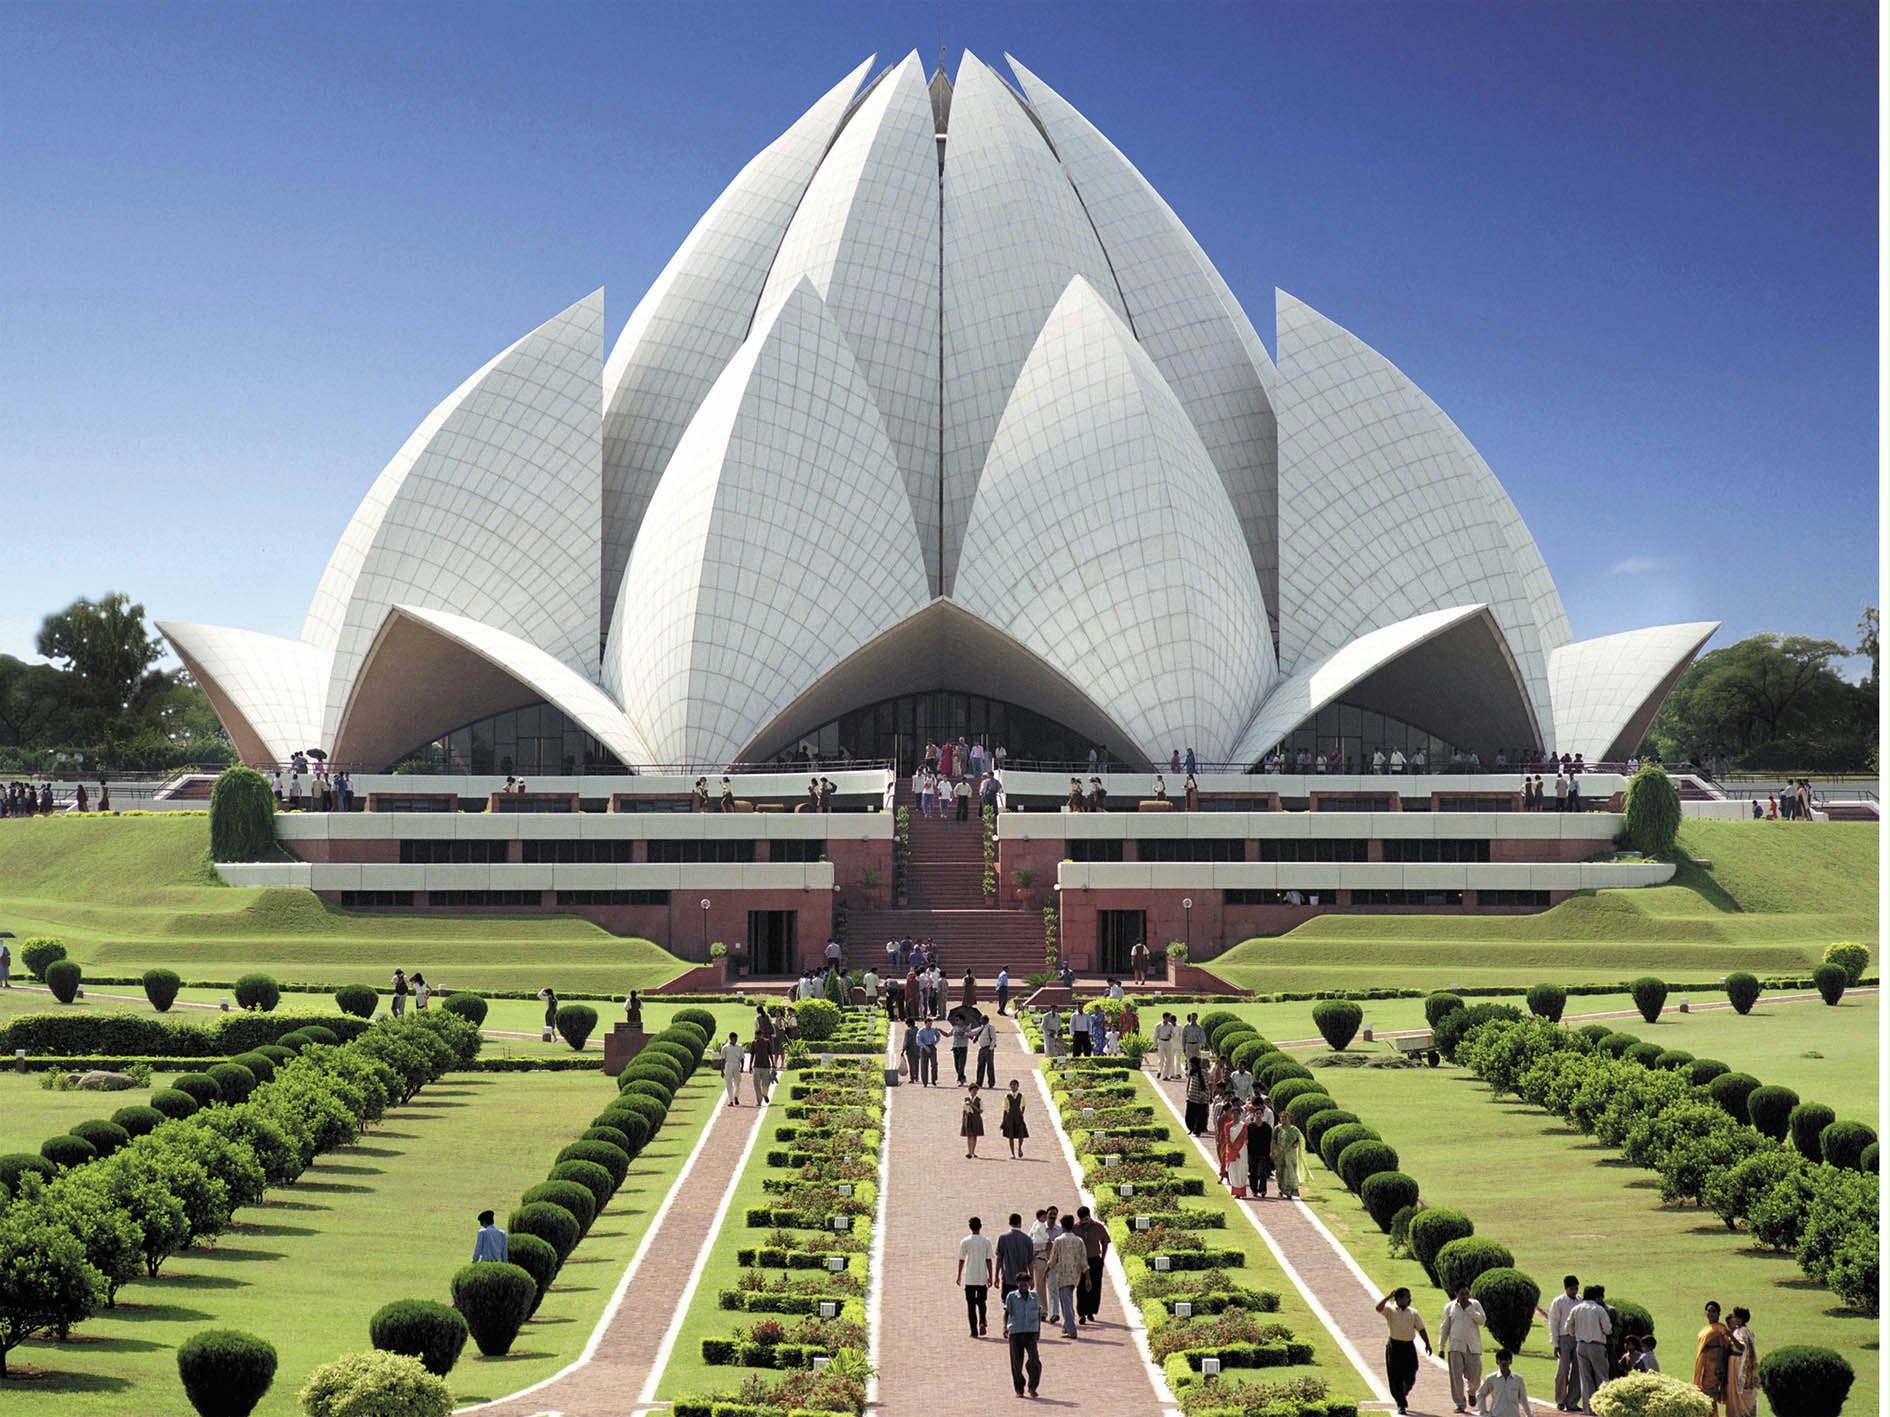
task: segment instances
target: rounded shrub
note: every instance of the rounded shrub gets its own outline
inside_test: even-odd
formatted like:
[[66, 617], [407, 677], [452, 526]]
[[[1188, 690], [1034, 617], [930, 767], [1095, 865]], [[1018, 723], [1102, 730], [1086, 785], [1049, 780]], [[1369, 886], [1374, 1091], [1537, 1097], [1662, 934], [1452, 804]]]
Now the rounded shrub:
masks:
[[261, 1337], [234, 1330], [203, 1330], [187, 1338], [177, 1348], [176, 1361], [187, 1399], [200, 1417], [247, 1417], [268, 1393], [276, 1373], [277, 1357], [274, 1347]]
[[658, 1101], [643, 1094], [630, 1094], [620, 1098], [595, 1119], [596, 1126], [616, 1129], [624, 1134], [627, 1142], [626, 1151], [635, 1156], [666, 1117], [666, 1108]]
[[1812, 977], [1814, 986], [1826, 1005], [1835, 1005], [1841, 1000], [1849, 981], [1846, 972], [1842, 966], [1834, 964], [1821, 964], [1813, 972]]
[[1615, 1312], [1615, 1335], [1619, 1337], [1646, 1337], [1655, 1335], [1655, 1325], [1650, 1311], [1644, 1306], [1633, 1300], [1609, 1296], [1607, 1303]]
[[620, 1084], [627, 1087], [630, 1082], [646, 1081], [663, 1087], [665, 1099], [672, 1098], [681, 1085], [681, 1079], [670, 1062], [653, 1059], [647, 1062], [632, 1062], [620, 1077]]
[[63, 1170], [83, 1165], [99, 1157], [99, 1151], [89, 1142], [73, 1133], [48, 1138], [40, 1146], [40, 1155], [57, 1168]]
[[483, 997], [469, 992], [457, 992], [447, 996], [440, 1006], [449, 1013], [464, 1019], [475, 1027], [482, 1026], [488, 1014], [488, 1003]]
[[1703, 1087], [1708, 1086], [1714, 1079], [1731, 1071], [1729, 1065], [1716, 1059], [1704, 1059], [1696, 1058], [1682, 1069], [1683, 1075], [1691, 1085]]
[[665, 1113], [673, 1095], [672, 1090], [659, 1083], [644, 1079], [619, 1077], [619, 1093], [626, 1097], [640, 1095], [648, 1097], [657, 1103]]
[[1835, 1110], [1824, 1104], [1808, 1101], [1793, 1107], [1788, 1119], [1788, 1130], [1793, 1146], [1805, 1159], [1814, 1162], [1821, 1161], [1820, 1136], [1824, 1129], [1836, 1120]]
[[154, 968], [144, 972], [141, 981], [147, 999], [158, 1013], [167, 1012], [174, 1002], [182, 986], [181, 978], [175, 971], [165, 968]]
[[535, 1313], [561, 1268], [561, 1262], [554, 1248], [538, 1236], [530, 1234], [508, 1235], [508, 1250], [510, 1262], [526, 1271], [533, 1279], [535, 1290], [530, 1312]]
[[1507, 1248], [1495, 1240], [1473, 1234], [1450, 1241], [1440, 1248], [1435, 1256], [1434, 1267], [1438, 1284], [1445, 1292], [1453, 1295], [1461, 1285], [1471, 1284], [1485, 1270], [1513, 1267], [1514, 1257]]
[[560, 1037], [575, 1050], [581, 1050], [598, 1025], [598, 1012], [587, 1004], [563, 1004], [555, 1013], [554, 1026]]
[[1837, 965], [1845, 970], [1847, 986], [1855, 986], [1861, 982], [1870, 962], [1870, 950], [1865, 946], [1855, 942], [1839, 942], [1828, 946], [1823, 955], [1822, 963]]
[[1627, 1050], [1641, 1041], [1636, 1036], [1617, 1030], [1608, 1033], [1597, 1042], [1598, 1050], [1610, 1056], [1618, 1058], [1624, 1055]]
[[1608, 1037], [1616, 1031], [1605, 1023], [1593, 1022], [1582, 1026], [1574, 1030], [1576, 1035], [1586, 1040], [1590, 1047], [1599, 1047], [1602, 1040]]
[[21, 1152], [0, 1155], [0, 1184], [4, 1184], [11, 1193], [20, 1190], [20, 1177], [30, 1172], [49, 1180], [57, 1173], [57, 1166], [42, 1155]]
[[369, 1321], [370, 1342], [375, 1349], [417, 1358], [428, 1373], [444, 1378], [455, 1365], [470, 1335], [465, 1317], [454, 1308], [436, 1301], [412, 1299], [393, 1301], [376, 1311]]
[[1641, 1041], [1628, 1048], [1622, 1056], [1625, 1060], [1650, 1069], [1655, 1065], [1655, 1061], [1665, 1050], [1657, 1043]]
[[1394, 1217], [1403, 1208], [1415, 1205], [1419, 1195], [1418, 1183], [1411, 1176], [1396, 1170], [1377, 1172], [1365, 1178], [1359, 1189], [1360, 1198], [1367, 1211], [1382, 1230], [1389, 1232]]
[[1832, 1122], [1821, 1131], [1819, 1138], [1821, 1158], [1826, 1164], [1845, 1169], [1860, 1170], [1863, 1150], [1877, 1139], [1873, 1129], [1859, 1122], [1841, 1120]]
[[1348, 1189], [1358, 1192], [1367, 1178], [1381, 1173], [1397, 1171], [1399, 1158], [1394, 1148], [1378, 1140], [1364, 1139], [1349, 1144], [1338, 1156], [1338, 1174]]
[[336, 1006], [342, 1013], [365, 1019], [371, 1019], [378, 1005], [378, 991], [370, 986], [358, 984], [349, 984], [336, 989], [333, 995]]
[[1224, 1054], [1223, 1040], [1231, 1038], [1235, 1035], [1250, 1033], [1258, 1037], [1258, 1032], [1253, 1026], [1237, 1016], [1227, 1015], [1213, 1027], [1206, 1030], [1210, 1049], [1218, 1055]]
[[1656, 977], [1645, 976], [1630, 982], [1628, 991], [1645, 1021], [1652, 1023], [1657, 1022], [1668, 993], [1666, 984]]
[[802, 1038], [808, 1043], [817, 1043], [831, 1038], [839, 1026], [842, 1015], [840, 1007], [827, 999], [801, 999], [794, 1006]]
[[248, 1070], [259, 1085], [272, 1081], [275, 1075], [276, 1062], [258, 1049], [233, 1056], [229, 1061]]
[[217, 1084], [225, 1100], [233, 1104], [245, 1101], [258, 1085], [258, 1078], [247, 1068], [232, 1061], [211, 1066], [208, 1074]]
[[1265, 1089], [1269, 1089], [1290, 1078], [1314, 1079], [1313, 1073], [1302, 1064], [1283, 1053], [1266, 1057], [1259, 1065], [1254, 1074], [1257, 1083]]
[[702, 1030], [706, 1039], [714, 1036], [717, 1026], [716, 1018], [711, 1011], [698, 1007], [686, 1007], [676, 1011], [671, 1020], [671, 1024], [686, 1023], [694, 1024]]
[[687, 1043], [698, 1056], [709, 1045], [711, 1034], [693, 1022], [673, 1022], [662, 1036], [671, 1037]]
[[1498, 1344], [1515, 1352], [1521, 1352], [1531, 1329], [1540, 1295], [1539, 1287], [1529, 1276], [1508, 1265], [1483, 1268], [1471, 1281], [1471, 1298], [1484, 1307], [1487, 1328]]
[[1745, 1073], [1731, 1072], [1715, 1077], [1708, 1087], [1710, 1097], [1736, 1120], [1744, 1122], [1749, 1120], [1748, 1097], [1762, 1085], [1757, 1078]]
[[1526, 996], [1526, 1003], [1531, 1014], [1552, 1022], [1559, 1022], [1563, 1014], [1567, 997], [1566, 989], [1558, 985], [1543, 983], [1529, 987]]
[[577, 1159], [555, 1163], [549, 1174], [549, 1180], [575, 1184], [589, 1193], [593, 1217], [601, 1213], [616, 1189], [607, 1171], [595, 1163]]
[[1447, 1245], [1457, 1240], [1474, 1235], [1474, 1224], [1468, 1215], [1458, 1210], [1440, 1207], [1422, 1209], [1411, 1219], [1408, 1235], [1410, 1249], [1434, 1284], [1439, 1281], [1435, 1265], [1438, 1253]]
[[599, 1141], [616, 1146], [631, 1155], [635, 1149], [627, 1133], [611, 1125], [597, 1124], [585, 1130], [578, 1139]]
[[1287, 1113], [1306, 1135], [1308, 1146], [1317, 1153], [1326, 1135], [1341, 1126], [1357, 1123], [1361, 1121], [1356, 1113], [1334, 1106], [1310, 1112], [1304, 1122], [1293, 1116], [1291, 1106]]
[[1323, 1000], [1315, 1003], [1312, 1012], [1313, 1021], [1321, 1036], [1332, 1050], [1343, 1051], [1353, 1040], [1362, 1022], [1363, 1010], [1358, 1003], [1347, 1000]]
[[298, 1030], [311, 1043], [332, 1046], [338, 1045], [343, 1039], [333, 1029], [321, 1024], [309, 1024]]
[[1666, 1071], [1678, 1071], [1693, 1061], [1694, 1055], [1684, 1050], [1676, 1049], [1664, 1049], [1656, 1056], [1652, 1065], [1656, 1069]]
[[279, 1043], [260, 1045], [255, 1051], [279, 1066], [292, 1060], [294, 1056], [294, 1050], [283, 1047]]
[[1859, 1157], [1859, 1170], [1869, 1174], [1879, 1174], [1879, 1142], [1872, 1141], [1864, 1148]]
[[171, 1087], [188, 1095], [201, 1107], [215, 1104], [223, 1100], [223, 1092], [215, 1078], [207, 1072], [191, 1072], [181, 1074], [174, 1078]]
[[1647, 763], [1640, 767], [1629, 781], [1624, 794], [1623, 831], [1631, 847], [1649, 857], [1665, 858], [1673, 853], [1682, 818], [1679, 792], [1672, 780], [1659, 764]]
[[1392, 1216], [1389, 1229], [1390, 1242], [1395, 1254], [1409, 1254], [1409, 1229], [1411, 1221], [1422, 1212], [1422, 1207], [1414, 1203], [1402, 1207]]
[[280, 1002], [280, 990], [275, 980], [267, 974], [253, 973], [238, 977], [233, 987], [233, 995], [239, 1007], [247, 1011], [273, 1012]]
[[60, 960], [47, 967], [45, 981], [53, 996], [62, 1004], [71, 1004], [78, 995], [83, 979], [83, 972], [79, 965], [69, 960]]
[[648, 1045], [644, 1051], [651, 1056], [671, 1059], [682, 1072], [685, 1078], [691, 1075], [700, 1062], [701, 1050], [688, 1047], [680, 1043], [659, 1038]]
[[578, 1222], [580, 1237], [586, 1233], [595, 1219], [598, 1208], [596, 1200], [591, 1191], [584, 1186], [573, 1181], [561, 1180], [547, 1180], [527, 1189], [520, 1197], [521, 1207], [542, 1203], [547, 1203], [558, 1206], [569, 1212]]
[[1379, 1134], [1369, 1126], [1357, 1122], [1333, 1128], [1326, 1132], [1319, 1146], [1319, 1153], [1328, 1170], [1336, 1175], [1338, 1159], [1346, 1147], [1360, 1140], [1381, 1140]]
[[100, 1118], [77, 1123], [71, 1129], [71, 1134], [81, 1138], [91, 1144], [99, 1157], [109, 1156], [127, 1144], [131, 1140], [129, 1130], [118, 1124]]
[[1448, 1013], [1465, 1008], [1465, 1001], [1455, 993], [1440, 991], [1433, 993], [1426, 997], [1423, 1007], [1427, 1024], [1434, 1030]]
[[562, 1264], [575, 1248], [582, 1235], [582, 1227], [574, 1213], [554, 1203], [540, 1201], [522, 1205], [511, 1213], [506, 1228], [509, 1234], [532, 1234], [551, 1245]]
[[1792, 1089], [1776, 1085], [1765, 1085], [1754, 1090], [1747, 1098], [1748, 1116], [1752, 1126], [1762, 1134], [1775, 1140], [1784, 1140], [1788, 1135], [1791, 1112], [1799, 1105], [1799, 1097]]
[[1321, 1084], [1311, 1079], [1288, 1077], [1272, 1088], [1268, 1094], [1268, 1100], [1277, 1114], [1299, 1096], [1319, 1094], [1323, 1091]]
[[119, 1109], [112, 1114], [110, 1121], [122, 1129], [131, 1137], [146, 1135], [160, 1126], [168, 1119], [164, 1113], [148, 1105], [134, 1104]]
[[1845, 1357], [1828, 1348], [1809, 1345], [1785, 1345], [1760, 1356], [1758, 1381], [1776, 1417], [1835, 1417], [1840, 1412], [1854, 1382], [1855, 1372]]
[[[496, 1357], [508, 1353], [521, 1325], [531, 1312], [538, 1290], [531, 1274], [517, 1264], [487, 1262], [466, 1265], [455, 1274], [451, 1288], [453, 1304], [466, 1319], [473, 1340], [483, 1356]], [[516, 1213], [509, 1229], [518, 1230]], [[543, 1210], [554, 1211], [556, 1207], [544, 1206]], [[528, 1229], [518, 1233], [536, 1233]]]
[[606, 1143], [594, 1141], [577, 1141], [563, 1148], [554, 1158], [555, 1162], [574, 1160], [588, 1161], [600, 1166], [608, 1172], [615, 1187], [621, 1187], [628, 1172], [630, 1157], [622, 1150]]
[[209, 819], [212, 861], [220, 862], [247, 862], [268, 860], [276, 851], [274, 820], [276, 805], [272, 787], [259, 771], [236, 765], [221, 773], [212, 788]]
[[200, 1103], [189, 1093], [173, 1087], [154, 1091], [150, 1101], [150, 1106], [171, 1120], [176, 1120], [191, 1116], [200, 1110]]
[[342, 1357], [314, 1369], [300, 1395], [304, 1417], [447, 1417], [453, 1409], [453, 1396], [444, 1380], [428, 1371], [420, 1360], [410, 1355], [376, 1350]]
[[23, 941], [18, 950], [18, 958], [31, 975], [42, 983], [46, 982], [48, 969], [54, 964], [67, 958], [67, 949], [62, 940], [51, 937], [34, 937]]
[[1198, 1021], [1201, 1028], [1211, 1041], [1216, 1030], [1224, 1024], [1231, 1022], [1239, 1021], [1239, 1016], [1231, 1010], [1223, 1009], [1215, 1009], [1203, 1014]]
[[1251, 1071], [1259, 1060], [1272, 1050], [1272, 1045], [1258, 1036], [1244, 1038], [1236, 1044], [1231, 1056], [1231, 1061], [1236, 1068], [1244, 1068]]
[[1525, 1015], [1513, 1005], [1485, 1002], [1449, 1012], [1433, 1032], [1435, 1046], [1442, 1055], [1454, 1062], [1457, 1046], [1469, 1032], [1484, 1023], [1499, 1020], [1521, 1020]]
[[1735, 1012], [1741, 1016], [1749, 1014], [1762, 992], [1762, 985], [1756, 976], [1747, 972], [1735, 972], [1725, 976], [1725, 986], [1728, 998]]

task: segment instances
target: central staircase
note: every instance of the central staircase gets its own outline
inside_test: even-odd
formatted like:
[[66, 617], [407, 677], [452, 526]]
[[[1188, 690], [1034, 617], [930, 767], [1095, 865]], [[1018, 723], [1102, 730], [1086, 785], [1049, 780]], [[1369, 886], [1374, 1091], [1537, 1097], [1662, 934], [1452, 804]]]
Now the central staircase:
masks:
[[906, 863], [907, 906], [896, 908], [855, 908], [849, 916], [845, 959], [848, 967], [886, 969], [885, 942], [892, 939], [932, 940], [936, 945], [941, 969], [954, 980], [971, 968], [980, 979], [991, 980], [1002, 966], [1018, 981], [1043, 968], [1044, 948], [1042, 912], [1034, 909], [988, 907], [983, 892], [984, 857], [981, 821], [975, 816], [965, 821], [921, 816], [908, 781], [901, 781], [894, 805], [910, 809], [910, 846]]

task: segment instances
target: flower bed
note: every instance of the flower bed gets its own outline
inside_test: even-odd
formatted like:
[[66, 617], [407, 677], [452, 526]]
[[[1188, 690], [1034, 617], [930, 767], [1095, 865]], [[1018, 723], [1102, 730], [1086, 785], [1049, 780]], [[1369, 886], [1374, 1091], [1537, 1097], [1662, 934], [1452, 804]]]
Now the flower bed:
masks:
[[1170, 1382], [1185, 1417], [1279, 1417], [1286, 1413], [1296, 1417], [1357, 1417], [1359, 1407], [1355, 1402], [1329, 1398], [1325, 1381], [1312, 1376], [1277, 1383], [1249, 1382], [1219, 1377], [1203, 1379], [1192, 1373], [1185, 1377], [1178, 1375]]

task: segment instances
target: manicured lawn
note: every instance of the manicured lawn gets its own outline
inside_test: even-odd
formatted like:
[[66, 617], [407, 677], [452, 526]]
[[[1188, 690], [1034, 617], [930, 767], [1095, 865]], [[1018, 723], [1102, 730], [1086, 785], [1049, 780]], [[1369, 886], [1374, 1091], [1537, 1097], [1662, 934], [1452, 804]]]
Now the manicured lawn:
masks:
[[1711, 979], [1740, 968], [1759, 974], [1808, 974], [1828, 944], [1845, 938], [1871, 943], [1878, 931], [1877, 858], [1879, 827], [1866, 823], [1789, 824], [1697, 821], [1686, 824], [1680, 843], [1682, 851], [1710, 862], [1710, 869], [1684, 865], [1672, 885], [1578, 896], [1540, 914], [1519, 916], [1400, 915], [1319, 917], [1282, 936], [1244, 941], [1209, 964], [1232, 983], [1261, 992], [1383, 987], [1441, 988], [1454, 981], [1499, 984], [1610, 982], [1649, 973], [1672, 979]]
[[[1465, 1072], [1447, 1065], [1441, 1068], [1315, 1070], [1331, 1096], [1377, 1129], [1399, 1154], [1401, 1168], [1419, 1181], [1425, 1203], [1463, 1209], [1477, 1224], [1479, 1233], [1502, 1242], [1543, 1289], [1545, 1306], [1565, 1272], [1606, 1285], [1611, 1295], [1641, 1302], [1653, 1314], [1667, 1371], [1689, 1371], [1701, 1305], [1708, 1299], [1749, 1307], [1762, 1352], [1787, 1343], [1815, 1343], [1843, 1351], [1858, 1372], [1847, 1412], [1877, 1411], [1877, 1322], [1839, 1309], [1835, 1296], [1805, 1278], [1792, 1258], [1755, 1248], [1708, 1212], [1661, 1205], [1655, 1178], [1550, 1116], [1513, 1100], [1499, 1101]], [[1434, 1337], [1444, 1300], [1415, 1261], [1389, 1259], [1386, 1238], [1352, 1195], [1309, 1153], [1307, 1197], [1377, 1285], [1410, 1285]], [[1537, 1322], [1519, 1365], [1533, 1395], [1551, 1395], [1553, 1371], [1544, 1324]]]
[[[190, 1409], [176, 1380], [176, 1343], [203, 1328], [229, 1326], [255, 1332], [275, 1344], [281, 1362], [273, 1390], [257, 1412], [285, 1417], [300, 1411], [296, 1395], [314, 1365], [367, 1346], [367, 1318], [383, 1304], [397, 1298], [447, 1299], [451, 1275], [467, 1260], [476, 1211], [489, 1206], [505, 1214], [523, 1189], [543, 1178], [557, 1150], [579, 1133], [610, 1096], [610, 1083], [590, 1073], [452, 1075], [393, 1113], [360, 1144], [325, 1157], [295, 1185], [240, 1213], [240, 1224], [217, 1244], [172, 1258], [159, 1279], [126, 1285], [117, 1311], [105, 1311], [80, 1327], [69, 1344], [34, 1342], [13, 1351], [5, 1408], [24, 1417], [188, 1417]], [[629, 1179], [577, 1251], [508, 1359], [481, 1360], [471, 1345], [448, 1381], [461, 1401], [497, 1397], [550, 1375], [579, 1352], [709, 1111], [715, 1079], [704, 1075], [686, 1085], [662, 1133], [632, 1166]]]
[[41, 1074], [0, 1073], [0, 1153], [27, 1152], [36, 1154], [42, 1141], [68, 1131], [72, 1125], [90, 1119], [107, 1119], [121, 1107], [148, 1103], [153, 1089], [170, 1085], [171, 1073], [154, 1076], [153, 1088], [134, 1088], [120, 1093], [70, 1090], [56, 1091], [41, 1087]]
[[617, 937], [575, 916], [455, 917], [345, 912], [329, 907], [307, 890], [224, 888], [206, 862], [207, 816], [161, 814], [142, 817], [67, 817], [0, 822], [0, 926], [22, 937], [48, 934], [65, 940], [73, 958], [97, 975], [134, 975], [158, 964], [174, 968], [187, 978], [230, 979], [256, 968], [285, 979], [384, 984], [396, 965], [425, 968], [427, 959], [450, 960], [450, 983], [464, 988], [535, 989], [549, 983], [564, 990], [608, 992], [655, 987], [687, 966], [647, 940]]

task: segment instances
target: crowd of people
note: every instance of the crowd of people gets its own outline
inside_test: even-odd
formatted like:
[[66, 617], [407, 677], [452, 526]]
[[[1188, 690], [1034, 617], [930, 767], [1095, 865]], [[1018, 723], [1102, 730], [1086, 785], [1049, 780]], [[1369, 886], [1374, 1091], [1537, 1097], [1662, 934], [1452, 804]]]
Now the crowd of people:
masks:
[[[1424, 746], [1415, 747], [1408, 756], [1401, 746], [1375, 746], [1368, 754], [1361, 745], [1355, 757], [1337, 744], [1329, 750], [1278, 747], [1263, 755], [1259, 771], [1268, 774], [1420, 774], [1439, 770], [1460, 773], [1485, 771], [1485, 763], [1478, 750], [1453, 750], [1434, 768]], [[1500, 748], [1494, 755], [1489, 771], [1556, 772], [1565, 777], [1591, 770], [1581, 754], [1546, 754], [1537, 748], [1515, 749]], [[1639, 759], [1634, 759], [1630, 771], [1639, 766]], [[1186, 770], [1193, 775], [1192, 763]]]
[[[307, 810], [321, 812], [355, 810], [355, 792], [351, 777], [345, 772], [329, 772], [325, 763], [317, 761], [312, 764], [299, 753], [292, 759], [287, 774], [278, 768], [271, 774], [271, 787], [279, 810]], [[508, 776], [502, 791], [508, 795], [526, 791], [523, 780]]]
[[956, 1281], [963, 1289], [970, 1338], [988, 1337], [988, 1295], [994, 1288], [1000, 1294], [1001, 1332], [1008, 1345], [1012, 1383], [1017, 1396], [1038, 1397], [1043, 1369], [1039, 1346], [1045, 1324], [1057, 1323], [1064, 1339], [1078, 1340], [1081, 1328], [1096, 1321], [1100, 1315], [1105, 1261], [1111, 1242], [1107, 1226], [1082, 1205], [1067, 1215], [1053, 1205], [1035, 1210], [1033, 1224], [1026, 1230], [1021, 1211], [1009, 1214], [1005, 1231], [994, 1239], [984, 1234], [981, 1217], [973, 1216], [958, 1247]]
[[1788, 780], [1781, 789], [1769, 796], [1763, 813], [1755, 797], [1752, 810], [1754, 819], [1810, 821], [1814, 819], [1814, 793], [1809, 779]]
[[[8, 782], [0, 793], [0, 818], [51, 815], [55, 810], [55, 800], [50, 780], [37, 785], [29, 781], [16, 780]], [[109, 790], [102, 779], [100, 785], [102, 801], [99, 810], [109, 810]]]

